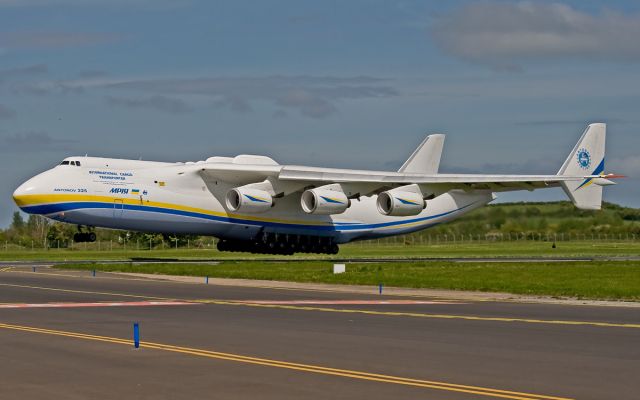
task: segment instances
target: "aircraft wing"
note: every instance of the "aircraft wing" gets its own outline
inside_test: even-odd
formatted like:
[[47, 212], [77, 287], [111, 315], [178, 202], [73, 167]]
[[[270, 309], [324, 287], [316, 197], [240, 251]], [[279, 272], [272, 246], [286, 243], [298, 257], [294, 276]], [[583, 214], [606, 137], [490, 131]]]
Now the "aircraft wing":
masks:
[[204, 179], [210, 180], [214, 179], [240, 185], [262, 182], [266, 179], [294, 184], [300, 188], [312, 186], [317, 187], [335, 183], [344, 184], [366, 184], [370, 192], [375, 192], [386, 188], [414, 184], [427, 186], [444, 191], [453, 189], [505, 191], [516, 190], [530, 190], [541, 188], [560, 186], [561, 182], [574, 181], [580, 182], [587, 179], [606, 178], [600, 175], [571, 176], [565, 175], [511, 175], [451, 174], [422, 174], [380, 171], [357, 170], [295, 166], [217, 164], [213, 165], [203, 165], [199, 168]]
[[292, 166], [284, 166], [278, 175], [278, 180], [289, 181], [302, 181], [319, 186], [334, 183], [340, 183], [344, 184], [357, 183], [377, 184], [381, 187], [398, 186], [413, 184], [435, 188], [439, 188], [444, 191], [454, 189], [477, 190], [485, 189], [493, 191], [530, 190], [541, 188], [561, 186], [561, 182], [575, 181], [580, 182], [589, 179], [598, 179], [593, 183], [608, 184], [614, 184], [602, 180], [608, 176], [596, 175], [575, 176], [561, 175], [502, 175], [490, 174], [486, 175], [478, 174], [414, 174], [374, 171], [343, 170], [337, 169], [315, 168]]

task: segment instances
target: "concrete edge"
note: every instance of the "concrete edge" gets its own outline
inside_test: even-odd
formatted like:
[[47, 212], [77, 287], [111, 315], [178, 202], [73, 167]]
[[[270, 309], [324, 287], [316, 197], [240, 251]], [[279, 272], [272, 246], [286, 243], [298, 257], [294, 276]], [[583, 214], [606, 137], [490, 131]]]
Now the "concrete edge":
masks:
[[[640, 302], [630, 301], [596, 300], [589, 300], [574, 298], [562, 298], [546, 296], [533, 296], [496, 292], [456, 291], [458, 290], [404, 288], [394, 287], [383, 287], [383, 295], [414, 297], [425, 297], [446, 300], [488, 302], [503, 302], [589, 306], [627, 307], [640, 308]], [[280, 290], [294, 290], [360, 294], [379, 295], [379, 288], [375, 286], [347, 285], [318, 283], [309, 283], [281, 281], [220, 278], [208, 277], [208, 285], [264, 288]], [[129, 276], [133, 277], [193, 284], [204, 284], [206, 277], [117, 272], [108, 272], [112, 274]]]

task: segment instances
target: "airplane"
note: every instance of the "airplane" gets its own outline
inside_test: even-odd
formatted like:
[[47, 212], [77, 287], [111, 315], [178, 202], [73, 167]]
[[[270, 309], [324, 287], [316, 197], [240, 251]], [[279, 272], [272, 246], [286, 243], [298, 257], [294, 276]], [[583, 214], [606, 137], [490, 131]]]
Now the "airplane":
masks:
[[[241, 155], [234, 157], [212, 157], [196, 162], [162, 162], [77, 156], [65, 158], [60, 164], [28, 180], [13, 192], [14, 201], [24, 212], [43, 215], [53, 220], [87, 226], [161, 233], [206, 235], [218, 237], [218, 250], [290, 255], [299, 252], [338, 254], [340, 244], [414, 232], [453, 220], [496, 199], [496, 193], [519, 190], [534, 190], [560, 186], [579, 209], [596, 210], [601, 208], [603, 187], [616, 183], [611, 180], [622, 176], [604, 173], [606, 123], [593, 123], [588, 126], [556, 175], [499, 175], [438, 173], [445, 136], [441, 134], [428, 135], [397, 172], [325, 168], [279, 164], [267, 156]], [[82, 240], [95, 241], [95, 234], [84, 234]]]

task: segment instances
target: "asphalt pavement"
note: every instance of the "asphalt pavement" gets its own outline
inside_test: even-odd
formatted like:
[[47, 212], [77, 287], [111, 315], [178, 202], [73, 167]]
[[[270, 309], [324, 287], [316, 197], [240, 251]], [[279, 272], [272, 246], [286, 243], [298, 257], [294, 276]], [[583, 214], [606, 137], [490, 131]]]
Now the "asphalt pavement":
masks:
[[[312, 290], [183, 283], [99, 273], [60, 271], [23, 265], [0, 269], [0, 399], [64, 399], [192, 399], [197, 398], [258, 399], [477, 399], [481, 398], [534, 399], [637, 399], [640, 392], [640, 312], [638, 308], [480, 301], [379, 295], [374, 287], [370, 294]], [[140, 326], [140, 348], [133, 347], [133, 323]]]

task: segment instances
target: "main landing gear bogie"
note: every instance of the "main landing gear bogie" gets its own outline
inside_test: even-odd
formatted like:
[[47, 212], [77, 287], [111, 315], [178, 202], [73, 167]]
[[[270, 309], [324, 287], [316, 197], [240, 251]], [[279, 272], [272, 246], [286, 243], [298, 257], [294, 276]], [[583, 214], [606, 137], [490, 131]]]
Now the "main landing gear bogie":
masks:
[[85, 232], [82, 230], [82, 226], [78, 226], [78, 232], [74, 234], [73, 238], [74, 242], [78, 243], [85, 242], [95, 242], [97, 238], [95, 232], [91, 231]]
[[249, 240], [222, 239], [218, 242], [217, 247], [219, 251], [240, 252], [247, 252], [261, 254], [270, 254], [291, 255], [295, 253], [337, 254], [339, 251], [339, 246], [333, 242], [332, 238], [296, 235], [276, 234], [265, 234], [258, 239], [253, 241]]

